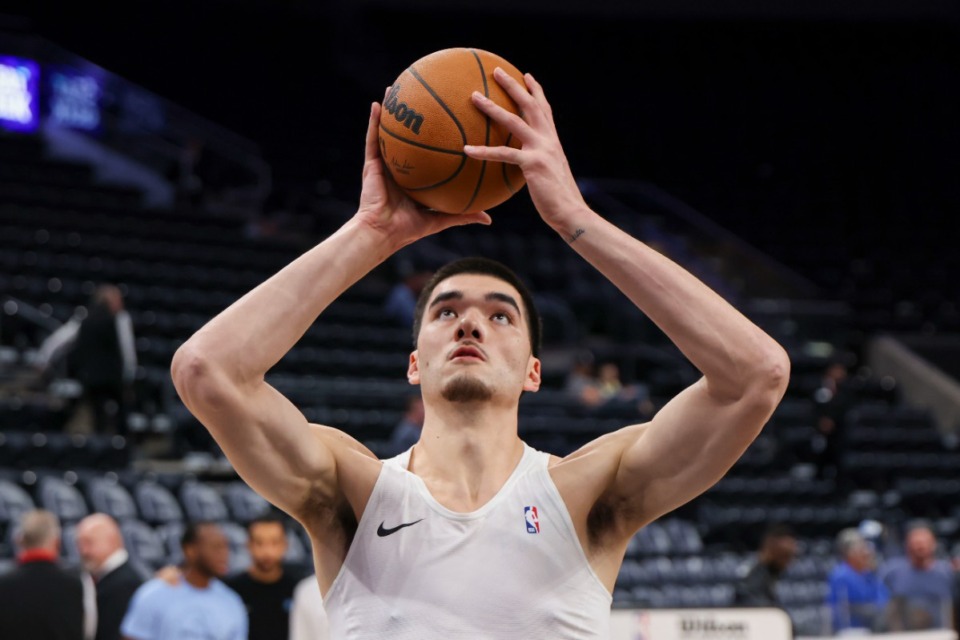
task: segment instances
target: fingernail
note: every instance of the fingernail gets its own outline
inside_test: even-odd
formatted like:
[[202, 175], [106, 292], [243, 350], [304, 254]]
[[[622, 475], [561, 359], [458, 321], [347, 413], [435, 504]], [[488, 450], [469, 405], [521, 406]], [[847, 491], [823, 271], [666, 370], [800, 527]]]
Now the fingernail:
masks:
[[480, 100], [485, 100], [486, 98], [483, 94], [478, 91], [474, 91], [472, 94], [472, 98], [473, 97]]
[[499, 66], [495, 68], [494, 73], [495, 74], [501, 74], [501, 75], [505, 74], [505, 71]]
[[464, 145], [464, 152], [468, 152], [473, 151], [476, 147], [473, 145]]

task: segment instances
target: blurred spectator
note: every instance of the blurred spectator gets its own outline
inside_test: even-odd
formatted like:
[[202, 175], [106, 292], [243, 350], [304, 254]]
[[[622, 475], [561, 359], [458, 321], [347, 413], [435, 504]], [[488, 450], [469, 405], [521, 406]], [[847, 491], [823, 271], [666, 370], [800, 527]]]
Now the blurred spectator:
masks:
[[837, 539], [837, 547], [841, 561], [833, 569], [828, 579], [827, 603], [832, 612], [833, 628], [835, 632], [857, 629], [876, 632], [884, 630], [885, 624], [883, 616], [889, 597], [889, 592], [880, 580], [876, 571], [876, 559], [873, 547], [857, 529], [842, 530]]
[[588, 351], [581, 351], [575, 356], [573, 364], [566, 378], [565, 391], [570, 398], [578, 402], [585, 408], [593, 408], [603, 403], [595, 373], [594, 355]]
[[791, 529], [787, 525], [775, 524], [768, 527], [763, 536], [756, 561], [735, 586], [734, 605], [746, 607], [781, 607], [776, 591], [776, 586], [780, 578], [793, 562], [797, 554], [798, 545]]
[[132, 323], [129, 313], [125, 311], [123, 297], [118, 287], [111, 285], [101, 285], [95, 291], [85, 313], [80, 312], [47, 338], [41, 346], [37, 358], [37, 365], [45, 370], [66, 353], [67, 372], [82, 385], [83, 395], [79, 406], [68, 428], [81, 432], [100, 431], [112, 433], [126, 433], [126, 404], [131, 391], [137, 364]]
[[405, 413], [393, 429], [391, 440], [391, 450], [393, 455], [401, 454], [419, 441], [425, 417], [423, 401], [421, 395], [410, 395], [407, 400]]
[[822, 375], [819, 386], [814, 393], [816, 424], [819, 437], [813, 446], [818, 475], [822, 479], [841, 479], [841, 454], [847, 415], [852, 401], [848, 385], [849, 376], [846, 366], [839, 362], [833, 362], [827, 366]]
[[881, 577], [890, 592], [891, 600], [890, 626], [892, 631], [953, 628], [952, 615], [954, 579], [950, 563], [936, 558], [937, 542], [932, 530], [926, 524], [918, 523], [909, 527], [905, 539], [906, 557], [892, 558], [885, 563], [881, 571]]
[[597, 375], [597, 384], [602, 406], [619, 415], [628, 415], [635, 412], [639, 416], [649, 417], [653, 412], [653, 406], [646, 385], [635, 383], [626, 385], [621, 381], [619, 365], [612, 362], [606, 362], [600, 365]]
[[415, 309], [417, 300], [423, 288], [432, 276], [432, 272], [423, 270], [416, 270], [406, 265], [402, 270], [402, 279], [392, 287], [384, 303], [384, 310], [388, 317], [405, 327], [412, 329]]
[[181, 539], [184, 560], [184, 569], [178, 585], [172, 586], [160, 578], [151, 579], [140, 587], [134, 595], [121, 627], [124, 637], [130, 640], [181, 640], [185, 638], [201, 638], [205, 640], [246, 640], [248, 628], [247, 613], [240, 597], [218, 579], [226, 574], [229, 566], [229, 543], [222, 530], [215, 523], [188, 523]]
[[88, 572], [96, 586], [97, 621], [96, 640], [120, 640], [120, 626], [133, 594], [150, 576], [144, 568], [134, 564], [125, 548], [120, 530], [115, 520], [106, 514], [96, 513], [81, 520], [76, 527], [76, 544], [84, 569]]
[[624, 384], [621, 379], [619, 366], [613, 362], [603, 362], [595, 372], [593, 355], [586, 350], [576, 356], [572, 367], [566, 378], [565, 391], [568, 396], [578, 402], [591, 415], [602, 417], [645, 418], [652, 416], [654, 409], [647, 387], [641, 384]]
[[286, 530], [283, 521], [274, 516], [263, 516], [248, 523], [248, 547], [251, 563], [247, 571], [227, 579], [226, 584], [239, 594], [245, 605], [249, 616], [249, 640], [272, 640], [289, 636], [289, 625], [294, 589], [302, 577], [302, 573], [295, 575], [283, 566], [283, 560], [287, 550]]
[[293, 603], [290, 620], [290, 631], [289, 640], [330, 640], [328, 623], [316, 574], [312, 574], [299, 582], [294, 591]]
[[93, 638], [96, 622], [96, 611], [85, 602], [85, 589], [80, 576], [57, 566], [61, 542], [61, 529], [57, 517], [48, 511], [36, 510], [25, 513], [20, 521], [16, 535], [16, 544], [19, 550], [18, 567], [0, 578], [0, 637], [4, 640], [77, 640]]

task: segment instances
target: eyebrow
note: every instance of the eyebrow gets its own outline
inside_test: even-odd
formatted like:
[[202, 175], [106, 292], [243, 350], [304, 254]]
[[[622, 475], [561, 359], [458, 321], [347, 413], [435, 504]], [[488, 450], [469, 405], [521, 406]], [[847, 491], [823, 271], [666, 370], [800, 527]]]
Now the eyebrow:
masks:
[[[516, 310], [518, 314], [522, 316], [522, 313], [516, 300], [511, 296], [507, 294], [498, 292], [490, 292], [483, 297], [487, 301], [491, 301], [496, 300], [511, 305]], [[463, 292], [458, 290], [452, 290], [440, 294], [430, 303], [429, 308], [432, 308], [437, 305], [450, 300], [462, 300], [464, 296]]]

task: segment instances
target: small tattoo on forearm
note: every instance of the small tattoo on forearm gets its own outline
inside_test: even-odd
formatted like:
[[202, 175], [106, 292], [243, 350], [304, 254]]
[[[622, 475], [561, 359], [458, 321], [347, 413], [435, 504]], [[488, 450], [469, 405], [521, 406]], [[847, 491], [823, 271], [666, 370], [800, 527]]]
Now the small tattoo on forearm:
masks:
[[583, 228], [578, 228], [569, 239], [568, 242], [572, 244], [574, 242], [586, 232]]

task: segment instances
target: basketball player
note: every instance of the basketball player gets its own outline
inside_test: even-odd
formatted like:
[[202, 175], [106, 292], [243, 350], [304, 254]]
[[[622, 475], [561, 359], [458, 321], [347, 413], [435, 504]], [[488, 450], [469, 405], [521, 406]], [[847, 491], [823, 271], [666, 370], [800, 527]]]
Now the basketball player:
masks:
[[512, 115], [475, 93], [475, 105], [521, 140], [522, 149], [466, 147], [469, 157], [519, 164], [542, 220], [651, 318], [704, 375], [647, 422], [608, 433], [563, 459], [530, 449], [517, 436], [520, 393], [540, 387], [539, 320], [527, 291], [509, 270], [482, 260], [460, 262], [438, 271], [420, 298], [407, 377], [421, 388], [426, 409], [420, 442], [396, 458], [382, 462], [356, 440], [334, 427], [310, 424], [290, 402], [264, 381], [264, 376], [340, 294], [401, 247], [454, 225], [491, 222], [486, 213], [456, 216], [426, 212], [402, 194], [385, 173], [378, 150], [379, 104], [371, 107], [359, 210], [343, 227], [213, 319], [178, 351], [171, 366], [175, 384], [186, 405], [208, 428], [244, 480], [273, 503], [297, 518], [312, 535], [318, 579], [335, 639], [508, 638], [608, 638], [611, 594], [629, 540], [639, 528], [699, 495], [722, 477], [759, 433], [785, 392], [790, 361], [777, 343], [689, 273], [589, 210], [569, 170], [542, 87], [528, 74], [523, 86], [498, 69], [494, 76], [520, 106], [522, 117]]

